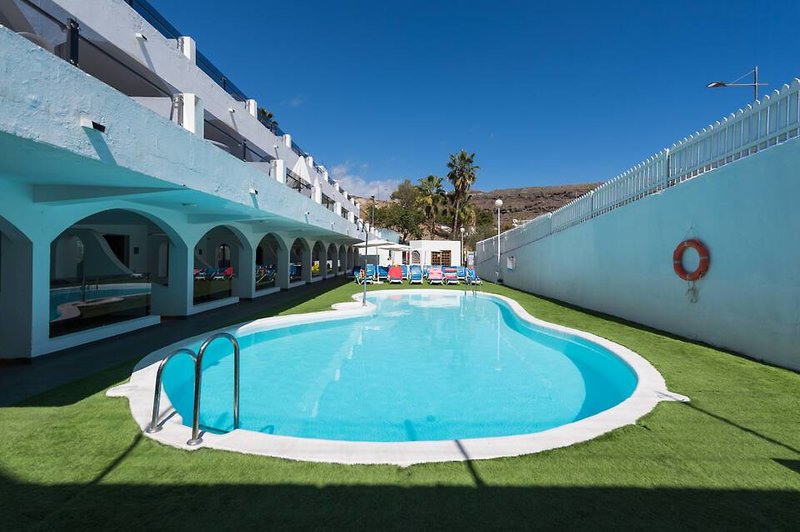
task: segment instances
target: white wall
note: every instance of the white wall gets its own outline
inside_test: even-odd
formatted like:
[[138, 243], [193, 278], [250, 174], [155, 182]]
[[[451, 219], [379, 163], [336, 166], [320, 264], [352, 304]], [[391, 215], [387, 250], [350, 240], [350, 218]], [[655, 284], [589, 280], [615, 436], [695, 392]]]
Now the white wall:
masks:
[[412, 254], [416, 249], [420, 254], [421, 260], [421, 264], [426, 265], [431, 264], [431, 252], [449, 250], [451, 253], [451, 266], [459, 266], [461, 254], [461, 241], [439, 240], [411, 240], [409, 244]]
[[[505, 249], [501, 240], [501, 278], [510, 286], [623, 318], [791, 368], [800, 369], [800, 209], [796, 208], [800, 190], [797, 167], [800, 162], [800, 140], [795, 139], [706, 173], [695, 178], [516, 249]], [[710, 249], [711, 265], [707, 275], [697, 282], [698, 300], [694, 304], [687, 298], [687, 284], [673, 272], [672, 253], [677, 244], [687, 238], [700, 238]], [[478, 245], [478, 273], [486, 279], [495, 279], [496, 256], [482, 252]], [[516, 257], [516, 270], [506, 270], [508, 256]]]

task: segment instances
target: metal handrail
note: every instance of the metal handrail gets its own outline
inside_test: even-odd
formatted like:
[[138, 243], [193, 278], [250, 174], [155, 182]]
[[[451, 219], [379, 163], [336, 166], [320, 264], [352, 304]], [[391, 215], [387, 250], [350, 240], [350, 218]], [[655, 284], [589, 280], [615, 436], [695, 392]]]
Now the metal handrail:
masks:
[[151, 421], [145, 432], [150, 433], [159, 432], [162, 428], [158, 421], [160, 406], [160, 401], [162, 386], [162, 375], [167, 363], [174, 357], [180, 354], [188, 354], [195, 362], [195, 366], [197, 363], [197, 356], [193, 351], [187, 348], [182, 348], [172, 352], [162, 360], [158, 368], [156, 377], [152, 416]]
[[215, 340], [219, 338], [226, 338], [231, 342], [234, 348], [234, 430], [238, 428], [239, 422], [239, 386], [240, 364], [240, 347], [237, 339], [231, 334], [225, 332], [221, 332], [213, 335], [204, 341], [199, 350], [197, 356], [195, 363], [195, 383], [193, 411], [192, 436], [186, 445], [195, 446], [203, 442], [199, 434], [199, 415], [201, 391], [202, 369], [202, 360], [209, 345]]

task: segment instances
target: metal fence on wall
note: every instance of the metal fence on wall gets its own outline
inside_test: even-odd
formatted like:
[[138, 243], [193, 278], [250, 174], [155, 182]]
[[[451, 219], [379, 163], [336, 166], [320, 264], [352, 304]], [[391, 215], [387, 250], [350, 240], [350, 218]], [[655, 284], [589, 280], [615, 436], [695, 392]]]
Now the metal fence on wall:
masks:
[[[558, 209], [527, 222], [500, 235], [500, 250], [505, 253], [581, 223], [702, 174], [796, 137], [800, 130], [800, 80], [795, 79], [792, 83], [737, 112], [678, 142]], [[479, 263], [497, 259], [498, 236], [478, 242], [476, 247]]]

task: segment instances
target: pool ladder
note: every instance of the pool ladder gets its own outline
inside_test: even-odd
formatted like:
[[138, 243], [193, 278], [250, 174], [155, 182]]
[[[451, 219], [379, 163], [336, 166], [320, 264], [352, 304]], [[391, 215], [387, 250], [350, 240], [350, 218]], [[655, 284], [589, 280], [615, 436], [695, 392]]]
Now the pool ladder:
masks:
[[158, 423], [163, 373], [168, 362], [178, 355], [185, 354], [191, 357], [194, 361], [194, 396], [193, 409], [192, 436], [186, 445], [195, 446], [203, 443], [199, 431], [199, 419], [202, 373], [202, 360], [209, 345], [217, 339], [222, 338], [229, 340], [234, 350], [234, 404], [233, 408], [234, 422], [234, 431], [239, 425], [239, 386], [240, 364], [240, 347], [236, 338], [229, 333], [221, 332], [211, 336], [202, 343], [197, 353], [187, 348], [182, 348], [170, 353], [161, 361], [156, 374], [154, 398], [151, 422], [145, 430], [148, 434], [160, 431], [163, 427]]

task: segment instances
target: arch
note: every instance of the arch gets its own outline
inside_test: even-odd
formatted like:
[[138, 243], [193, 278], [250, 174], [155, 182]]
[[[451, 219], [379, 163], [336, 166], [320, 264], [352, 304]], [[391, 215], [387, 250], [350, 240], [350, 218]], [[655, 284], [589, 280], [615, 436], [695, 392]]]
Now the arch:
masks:
[[183, 245], [187, 243], [183, 237], [167, 222], [161, 217], [153, 213], [141, 208], [129, 206], [129, 204], [120, 204], [119, 206], [104, 208], [100, 210], [85, 210], [66, 217], [67, 220], [60, 230], [52, 238], [53, 241], [65, 231], [74, 226], [94, 217], [108, 216], [111, 213], [125, 212], [140, 216], [156, 226], [164, 233], [171, 242], [177, 245]]
[[334, 243], [330, 243], [327, 248], [326, 267], [327, 275], [333, 275], [337, 274], [339, 270], [338, 257], [338, 246]]
[[290, 282], [295, 282], [310, 279], [310, 271], [305, 271], [311, 268], [310, 264], [311, 250], [307, 241], [302, 238], [296, 238], [292, 243], [290, 250], [290, 265], [289, 278]]
[[313, 278], [324, 277], [326, 273], [326, 269], [325, 265], [327, 254], [326, 247], [322, 241], [316, 241], [311, 251], [311, 277]]
[[411, 253], [411, 264], [421, 264], [421, 258], [419, 250], [413, 250]]
[[211, 228], [198, 239], [193, 248], [193, 287], [192, 300], [195, 305], [203, 303], [232, 297], [237, 279], [247, 280], [250, 275], [250, 271], [244, 272], [242, 268], [251, 268], [242, 264], [242, 256], [247, 240], [238, 229], [227, 225], [219, 225]]
[[153, 306], [163, 302], [159, 299], [167, 296], [153, 286], [168, 286], [171, 280], [178, 285], [177, 271], [170, 275], [170, 251], [184, 242], [179, 239], [176, 243], [169, 235], [178, 235], [170, 226], [151, 214], [134, 209], [115, 208], [98, 211], [76, 220], [55, 236], [50, 243], [49, 275], [50, 283], [49, 333], [52, 337], [151, 315]]
[[257, 245], [255, 257], [256, 290], [260, 290], [272, 288], [277, 286], [278, 273], [289, 266], [279, 259], [285, 252], [285, 247], [281, 238], [273, 233], [267, 233], [261, 239]]

